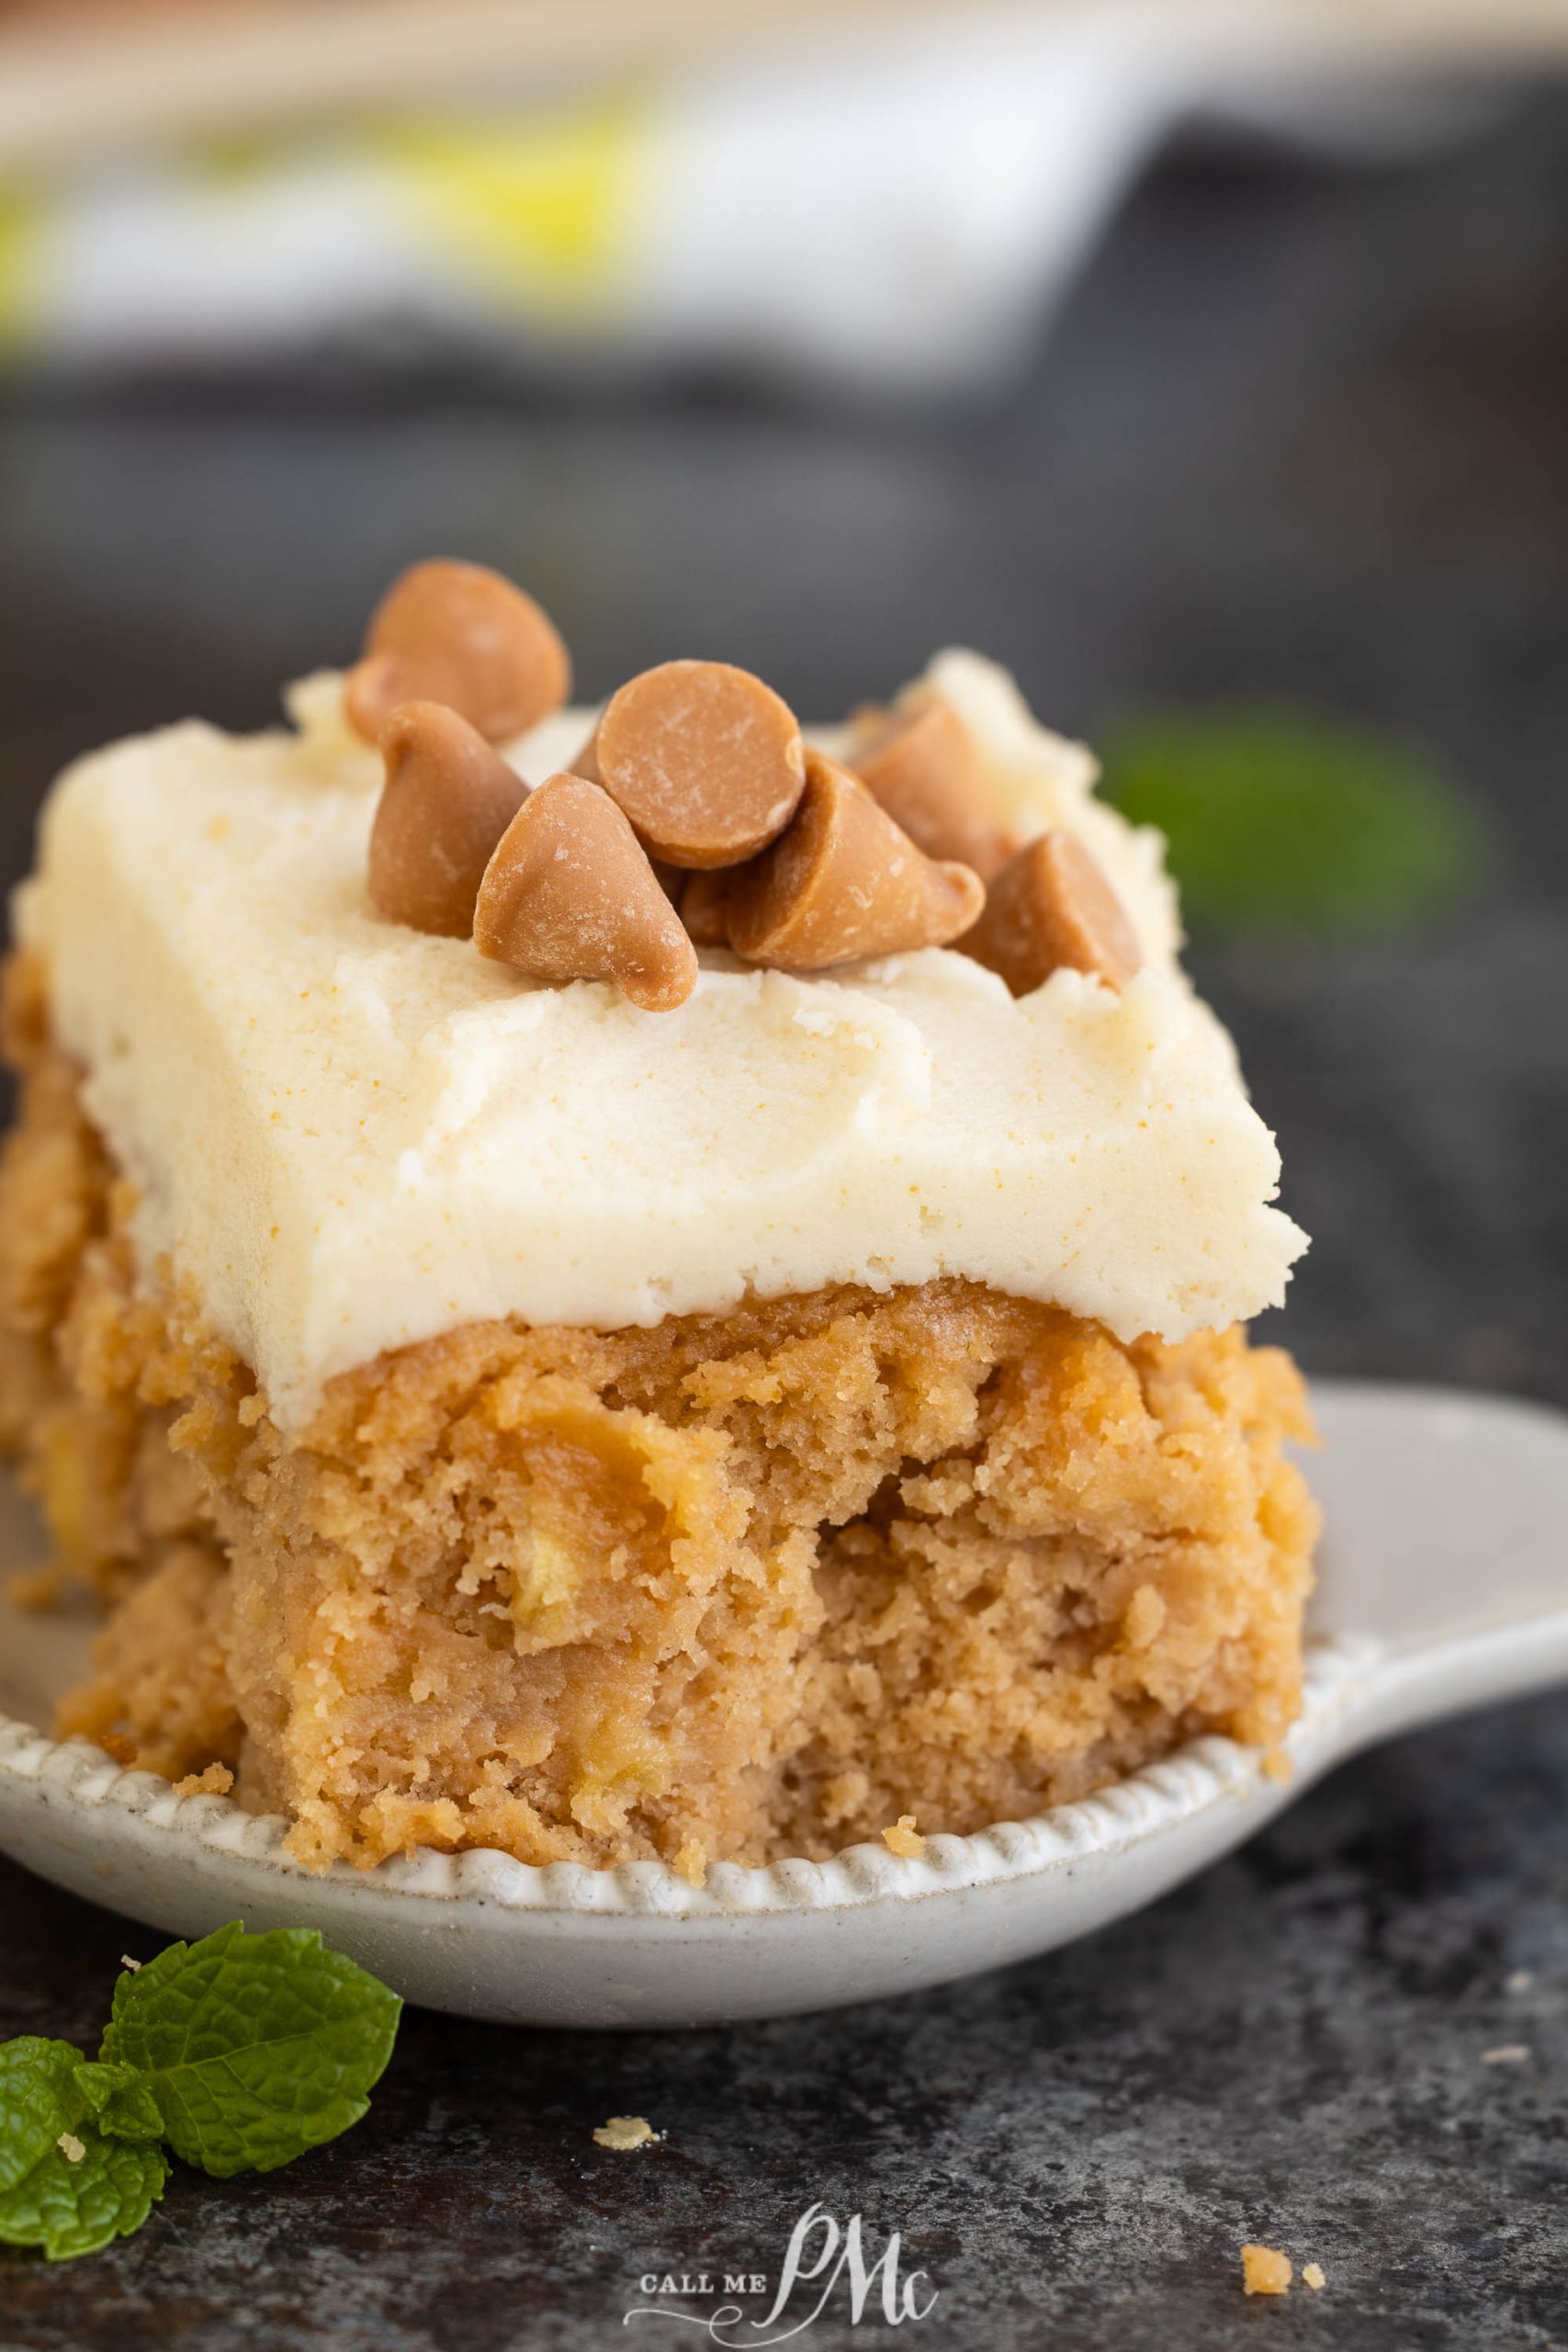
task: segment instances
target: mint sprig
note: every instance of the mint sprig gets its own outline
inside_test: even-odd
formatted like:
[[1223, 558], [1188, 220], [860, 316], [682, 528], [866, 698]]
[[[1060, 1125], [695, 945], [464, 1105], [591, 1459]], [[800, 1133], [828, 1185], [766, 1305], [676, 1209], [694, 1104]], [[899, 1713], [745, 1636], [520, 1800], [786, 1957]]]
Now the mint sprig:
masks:
[[1237, 933], [1285, 933], [1303, 937], [1398, 934], [1436, 920], [1460, 902], [1483, 874], [1486, 844], [1478, 810], [1430, 761], [1380, 731], [1324, 712], [1283, 707], [1223, 705], [1143, 716], [1112, 731], [1105, 754], [1105, 793], [1131, 821], [1163, 831], [1186, 909], [1197, 926]]
[[100, 2119], [102, 2129], [143, 2137], [147, 2099], [161, 2120], [163, 2136], [181, 2158], [220, 2178], [246, 2170], [269, 2171], [340, 2135], [367, 2111], [367, 2096], [389, 2058], [400, 2005], [398, 1998], [350, 1960], [323, 1947], [318, 1932], [298, 1928], [249, 1936], [235, 1923], [190, 1946], [176, 1942], [139, 1972], [120, 1977], [99, 2055], [134, 2070], [133, 2089], [110, 2100]]
[[79, 2066], [81, 2086], [98, 2128], [117, 2138], [135, 2142], [161, 2142], [166, 2137], [162, 2112], [152, 2090], [135, 2065], [118, 2062]]
[[0, 2045], [0, 2243], [39, 2248], [53, 2260], [95, 2251], [140, 2227], [163, 2192], [169, 2167], [163, 2145], [217, 2177], [273, 2169], [337, 2136], [361, 2118], [394, 2045], [401, 2002], [375, 1978], [305, 1928], [249, 1935], [235, 1922], [193, 1944], [175, 1943], [145, 1967], [120, 1976], [97, 2064], [86, 2061], [72, 2044], [28, 2036]]
[[58, 2145], [40, 2157], [16, 2187], [0, 2198], [0, 2243], [39, 2249], [53, 2261], [96, 2252], [140, 2228], [164, 2193], [169, 2164], [159, 2147], [108, 2140], [90, 2130], [83, 2137], [71, 2139], [72, 2153]]
[[104, 2138], [93, 2121], [88, 2079], [103, 2071], [85, 2064], [72, 2044], [27, 2036], [0, 2046], [0, 2244], [39, 2246], [53, 2260], [96, 2251], [140, 2226], [162, 2194], [169, 2167], [159, 2146], [121, 2144]]
[[67, 2042], [24, 2036], [0, 2045], [0, 2196], [9, 2192], [80, 2119], [86, 2105], [74, 2077], [83, 2062], [78, 2052]]

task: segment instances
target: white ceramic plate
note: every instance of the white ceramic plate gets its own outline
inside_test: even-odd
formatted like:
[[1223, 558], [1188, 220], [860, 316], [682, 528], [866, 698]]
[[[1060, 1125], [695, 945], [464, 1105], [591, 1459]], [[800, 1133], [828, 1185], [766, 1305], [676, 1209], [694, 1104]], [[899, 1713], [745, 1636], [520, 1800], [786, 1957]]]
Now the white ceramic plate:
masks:
[[[281, 1852], [284, 1824], [216, 1797], [176, 1798], [164, 1781], [121, 1768], [85, 1742], [55, 1743], [43, 1731], [54, 1698], [79, 1671], [90, 1621], [0, 1610], [0, 1849], [51, 1881], [162, 1930], [195, 1936], [237, 1916], [253, 1928], [310, 1924], [418, 2003], [496, 2021], [586, 2026], [683, 2025], [821, 2007], [923, 1986], [1046, 1951], [1138, 1908], [1243, 1840], [1342, 1756], [1408, 1725], [1568, 1678], [1568, 1419], [1540, 1408], [1447, 1392], [1323, 1384], [1314, 1396], [1327, 1447], [1312, 1472], [1327, 1515], [1303, 1715], [1287, 1743], [1292, 1776], [1271, 1777], [1257, 1752], [1208, 1737], [1089, 1800], [972, 1837], [932, 1836], [919, 1862], [861, 1845], [823, 1864], [787, 1860], [765, 1871], [717, 1865], [700, 1892], [655, 1863], [594, 1872], [571, 1864], [533, 1869], [495, 1852], [419, 1856], [369, 1871], [306, 1872]], [[0, 1491], [0, 1568], [36, 1560], [39, 1547], [24, 1506]]]

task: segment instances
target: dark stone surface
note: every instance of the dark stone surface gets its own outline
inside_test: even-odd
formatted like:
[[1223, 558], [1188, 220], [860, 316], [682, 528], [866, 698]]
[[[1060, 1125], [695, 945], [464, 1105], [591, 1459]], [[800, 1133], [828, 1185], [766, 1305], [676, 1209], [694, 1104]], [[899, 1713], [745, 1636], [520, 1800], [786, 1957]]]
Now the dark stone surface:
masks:
[[[14, 399], [0, 413], [0, 694], [9, 767], [0, 851], [18, 871], [38, 792], [69, 752], [189, 707], [237, 724], [265, 718], [276, 678], [349, 650], [361, 613], [397, 560], [439, 548], [495, 560], [534, 584], [566, 627], [591, 691], [649, 658], [698, 650], [752, 662], [814, 711], [886, 687], [951, 637], [996, 650], [1060, 724], [1094, 732], [1124, 709], [1247, 691], [1310, 699], [1395, 727], [1442, 757], [1491, 812], [1497, 856], [1471, 908], [1436, 937], [1337, 953], [1202, 947], [1197, 959], [1283, 1140], [1288, 1203], [1317, 1236], [1287, 1327], [1309, 1367], [1491, 1384], [1568, 1403], [1568, 95], [1544, 90], [1493, 137], [1404, 172], [1359, 175], [1188, 162], [1160, 174], [1130, 209], [1028, 384], [980, 413], [944, 418], [794, 414], [708, 390], [651, 403], [535, 404], [456, 383], [380, 393], [347, 378], [220, 394], [172, 387]], [[1341, 1772], [1244, 1853], [1144, 1917], [1055, 1958], [894, 2005], [725, 2032], [626, 2038], [503, 2033], [414, 2015], [371, 2117], [350, 2139], [276, 2177], [218, 2186], [184, 2175], [140, 2239], [58, 2272], [0, 2256], [0, 2348], [474, 2352], [702, 2340], [670, 2323], [621, 2324], [644, 2269], [775, 2268], [791, 2223], [813, 2199], [904, 2237], [942, 2293], [931, 2318], [897, 2336], [972, 2352], [1222, 2352], [1267, 2340], [1360, 2352], [1545, 2347], [1568, 2331], [1568, 1728], [1556, 1701], [1410, 1738]], [[93, 2035], [120, 1953], [153, 1939], [0, 1867], [0, 2030]], [[1329, 2286], [1267, 2308], [1241, 2298], [1235, 2253], [1252, 2235], [1323, 2263]], [[647, 2113], [670, 2137], [634, 2156], [600, 2153], [588, 2134], [610, 2112]], [[892, 2333], [838, 2312], [800, 2339], [827, 2350]]]

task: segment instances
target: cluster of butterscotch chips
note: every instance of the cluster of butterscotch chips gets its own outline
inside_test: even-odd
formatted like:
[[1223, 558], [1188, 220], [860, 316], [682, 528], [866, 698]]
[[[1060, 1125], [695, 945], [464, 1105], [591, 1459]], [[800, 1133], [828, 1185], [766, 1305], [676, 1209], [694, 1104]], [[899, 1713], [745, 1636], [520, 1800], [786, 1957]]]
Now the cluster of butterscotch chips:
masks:
[[570, 655], [547, 614], [513, 584], [480, 566], [437, 560], [405, 572], [378, 606], [344, 694], [348, 723], [383, 752], [386, 778], [369, 843], [369, 896], [380, 915], [431, 933], [472, 938], [481, 953], [536, 979], [605, 979], [645, 1010], [673, 1010], [693, 992], [699, 946], [726, 948], [750, 964], [802, 973], [930, 946], [958, 946], [1023, 995], [1065, 964], [1122, 987], [1144, 960], [1127, 915], [1089, 853], [1063, 828], [1017, 847], [987, 812], [978, 754], [955, 710], [928, 693], [858, 720], [843, 763], [807, 745], [789, 707], [754, 674], [721, 662], [675, 660], [638, 674], [612, 697], [570, 767], [530, 788], [496, 749], [565, 706], [571, 685]]

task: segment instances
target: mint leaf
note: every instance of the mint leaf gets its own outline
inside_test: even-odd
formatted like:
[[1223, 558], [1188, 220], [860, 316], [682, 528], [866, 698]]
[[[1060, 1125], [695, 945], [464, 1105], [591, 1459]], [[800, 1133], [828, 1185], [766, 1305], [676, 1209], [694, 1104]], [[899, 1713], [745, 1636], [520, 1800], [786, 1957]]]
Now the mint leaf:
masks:
[[76, 2078], [83, 2063], [80, 2052], [69, 2042], [23, 2036], [0, 2045], [0, 2197], [16, 2188], [56, 2145], [61, 2134], [73, 2132], [88, 2109]]
[[1309, 710], [1235, 706], [1144, 717], [1113, 732], [1105, 753], [1105, 795], [1132, 820], [1164, 831], [1186, 907], [1195, 923], [1233, 931], [1364, 935], [1407, 930], [1441, 913], [1461, 897], [1483, 864], [1483, 836], [1477, 812], [1447, 779], [1405, 748], [1368, 728]]
[[177, 1943], [118, 1984], [100, 2058], [139, 2069], [161, 2118], [164, 2136], [179, 2156], [218, 2177], [274, 2168], [339, 2135], [367, 2111], [367, 2095], [389, 2059], [401, 2006], [397, 1996], [346, 1957], [324, 1949], [318, 1931], [299, 1929], [249, 1935], [235, 1922], [192, 1945]]
[[88, 2109], [101, 2132], [131, 2142], [161, 2142], [164, 2136], [163, 2119], [156, 2099], [138, 2068], [123, 2063], [78, 2064], [77, 2080]]
[[248, 1936], [236, 1922], [193, 1946], [175, 1943], [145, 1968], [119, 1979], [99, 2062], [88, 2062], [67, 2042], [27, 2036], [0, 2046], [0, 2244], [39, 2248], [53, 2260], [87, 2254], [140, 2227], [164, 2191], [169, 2169], [161, 2141], [212, 2174], [270, 2169], [335, 2136], [359, 2118], [391, 2052], [401, 2004], [388, 1989], [308, 1929]]
[[94, 2121], [87, 2080], [106, 2071], [86, 2064], [72, 2044], [26, 2036], [0, 2046], [0, 2243], [39, 2247], [51, 2258], [62, 2259], [96, 2250], [140, 2226], [164, 2186], [168, 2165], [159, 2148], [125, 2146], [102, 2138]]
[[104, 2139], [90, 2123], [82, 2123], [71, 2139], [82, 2151], [74, 2162], [57, 2143], [51, 2146], [19, 2180], [0, 2195], [0, 2243], [40, 2248], [49, 2258], [60, 2261], [96, 2251], [140, 2227], [164, 2191], [169, 2166], [160, 2148]]

